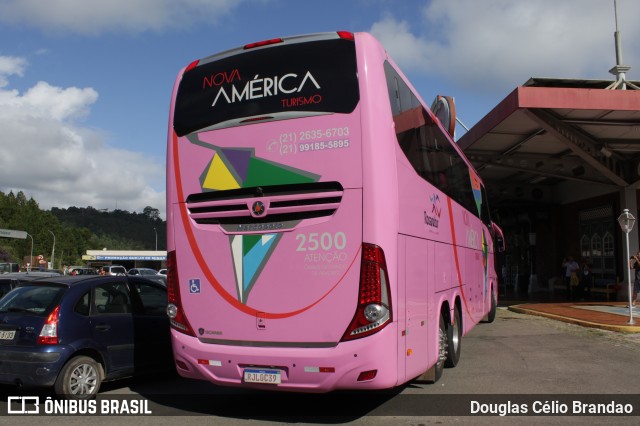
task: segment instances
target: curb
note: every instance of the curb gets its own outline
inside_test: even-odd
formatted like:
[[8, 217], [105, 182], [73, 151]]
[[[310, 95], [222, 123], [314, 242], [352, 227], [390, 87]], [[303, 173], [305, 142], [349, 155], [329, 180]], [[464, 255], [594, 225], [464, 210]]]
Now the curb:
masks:
[[540, 316], [564, 322], [591, 328], [595, 328], [624, 333], [640, 333], [640, 324], [634, 325], [621, 325], [607, 324], [580, 319], [568, 316], [560, 315], [529, 308], [524, 305], [513, 305], [508, 307], [508, 310], [518, 313]]

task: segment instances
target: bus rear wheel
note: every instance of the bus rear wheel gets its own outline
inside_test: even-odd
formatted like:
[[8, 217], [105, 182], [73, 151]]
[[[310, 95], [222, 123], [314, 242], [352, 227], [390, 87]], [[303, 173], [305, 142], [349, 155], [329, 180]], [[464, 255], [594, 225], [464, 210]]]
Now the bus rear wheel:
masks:
[[491, 301], [491, 308], [488, 314], [487, 313], [486, 323], [490, 323], [494, 322], [496, 314], [497, 306], [496, 297], [492, 290]]
[[454, 309], [454, 319], [453, 324], [449, 324], [447, 328], [447, 351], [445, 363], [445, 367], [450, 368], [455, 367], [459, 361], [461, 352], [462, 332], [461, 313], [457, 304]]
[[443, 373], [444, 368], [447, 357], [447, 353], [448, 329], [445, 318], [441, 313], [439, 323], [438, 348], [438, 357], [436, 363], [434, 367], [434, 383], [438, 381], [441, 377]]

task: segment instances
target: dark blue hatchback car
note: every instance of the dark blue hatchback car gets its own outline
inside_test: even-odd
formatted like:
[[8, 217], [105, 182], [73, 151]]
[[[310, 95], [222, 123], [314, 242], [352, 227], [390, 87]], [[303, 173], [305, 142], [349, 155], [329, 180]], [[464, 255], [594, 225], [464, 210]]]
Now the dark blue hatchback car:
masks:
[[53, 387], [57, 395], [78, 399], [95, 397], [103, 381], [156, 371], [173, 371], [173, 365], [168, 317], [166, 316], [167, 292], [164, 286], [143, 278], [122, 276], [93, 276], [89, 275], [44, 278], [22, 283], [0, 299], [0, 383], [30, 386]]

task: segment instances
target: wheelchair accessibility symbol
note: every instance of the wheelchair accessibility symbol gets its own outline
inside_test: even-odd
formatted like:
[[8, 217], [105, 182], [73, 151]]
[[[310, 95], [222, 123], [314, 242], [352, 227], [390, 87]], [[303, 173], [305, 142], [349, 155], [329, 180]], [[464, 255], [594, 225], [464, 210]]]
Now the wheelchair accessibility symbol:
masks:
[[190, 279], [189, 282], [189, 292], [192, 294], [199, 294], [200, 292], [200, 279]]

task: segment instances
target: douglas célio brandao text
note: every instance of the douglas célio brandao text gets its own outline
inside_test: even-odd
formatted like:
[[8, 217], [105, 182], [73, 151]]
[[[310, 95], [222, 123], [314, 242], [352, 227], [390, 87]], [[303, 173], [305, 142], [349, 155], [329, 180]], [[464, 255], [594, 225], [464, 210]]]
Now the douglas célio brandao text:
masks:
[[634, 413], [634, 406], [629, 403], [618, 403], [614, 401], [594, 403], [574, 400], [569, 403], [557, 401], [544, 400], [528, 402], [513, 402], [509, 401], [502, 403], [487, 403], [472, 400], [470, 403], [470, 414], [507, 416], [514, 415], [625, 415], [630, 415]]

